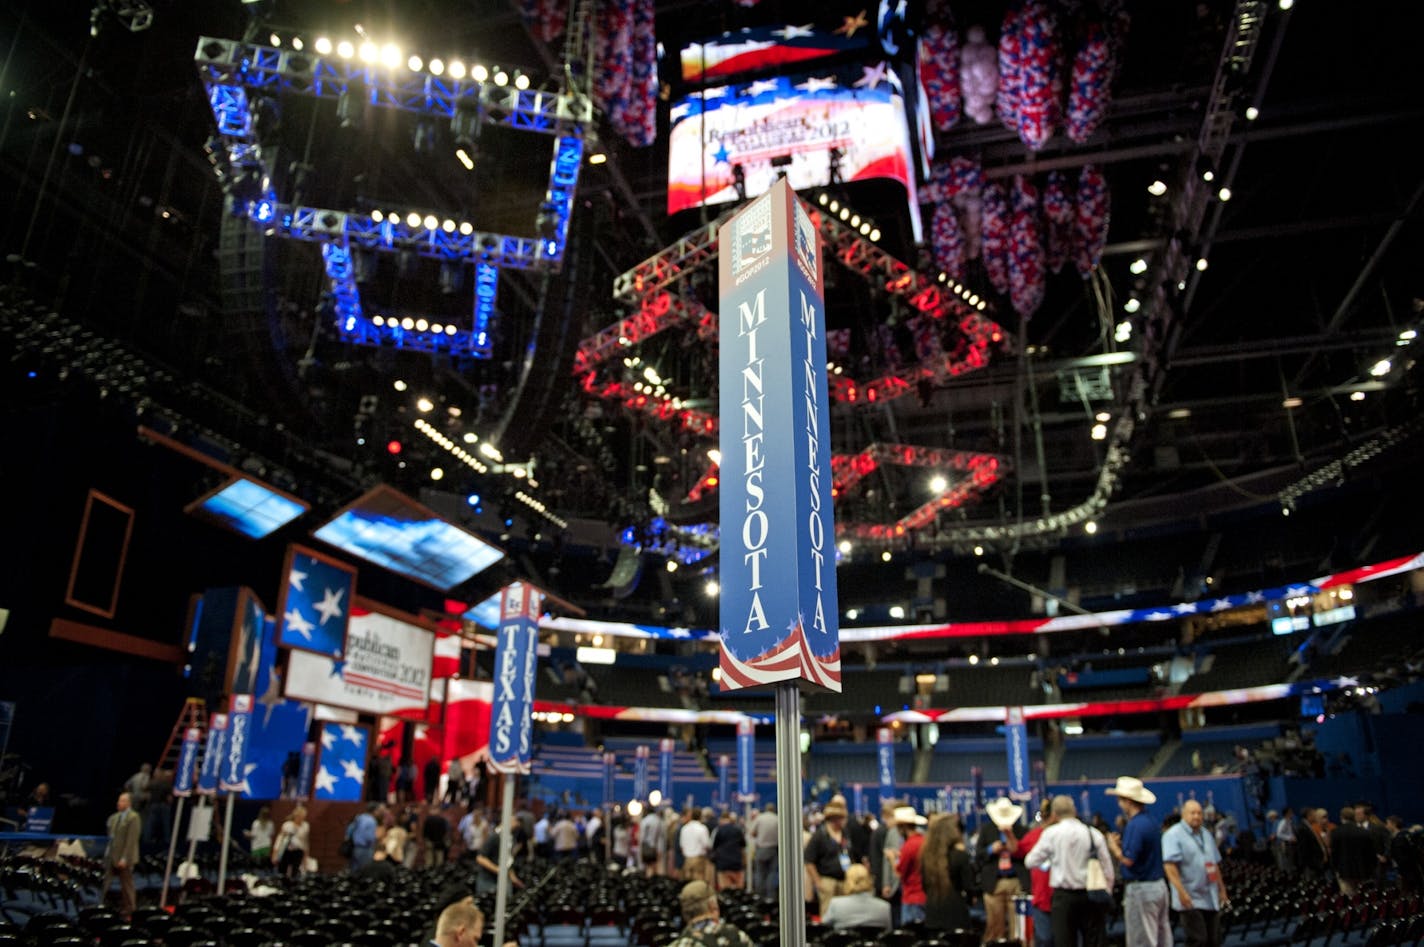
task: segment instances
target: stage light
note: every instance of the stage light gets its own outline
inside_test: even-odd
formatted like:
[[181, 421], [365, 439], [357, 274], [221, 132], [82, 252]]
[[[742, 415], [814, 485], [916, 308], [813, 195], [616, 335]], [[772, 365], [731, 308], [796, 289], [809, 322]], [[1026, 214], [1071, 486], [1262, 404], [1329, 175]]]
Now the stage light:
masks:
[[1281, 11], [1288, 11], [1294, 6], [1294, 0], [1279, 0], [1278, 6]]
[[1115, 326], [1114, 340], [1119, 343], [1125, 343], [1130, 340], [1132, 333], [1132, 322], [1125, 320]]
[[1365, 400], [1366, 394], [1363, 390], [1357, 390], [1350, 393], [1350, 400], [1357, 402]]
[[445, 66], [444, 61], [438, 58], [433, 58], [429, 63], [429, 70], [431, 74], [438, 77], [444, 74]]
[[840, 203], [836, 200], [832, 200], [829, 205], [829, 210], [833, 213], [840, 211]]
[[271, 33], [269, 36], [269, 42], [272, 47], [281, 47], [281, 39], [279, 35], [275, 33]]
[[456, 148], [456, 157], [467, 170], [473, 171], [475, 167], [475, 163], [470, 155], [464, 147]]
[[433, 402], [427, 397], [422, 397], [417, 400], [416, 406], [420, 412], [425, 413], [430, 412], [434, 406]]
[[440, 323], [432, 323], [429, 330], [434, 334], [443, 334], [444, 326]]
[[1389, 359], [1381, 359], [1374, 364], [1369, 370], [1370, 375], [1377, 377], [1382, 377], [1388, 374], [1392, 369], [1392, 361]]
[[[421, 332], [425, 332], [429, 327], [427, 320], [423, 318], [420, 318], [415, 321], [415, 329]], [[424, 408], [421, 410], [429, 410], [428, 408]]]
[[839, 218], [843, 221], [847, 220], [850, 215], [850, 209], [847, 207], [842, 207], [838, 214]]
[[430, 472], [430, 479], [437, 481], [443, 479], [444, 475], [443, 469], [439, 467], [435, 467]]
[[892, 553], [888, 550], [882, 552], [881, 557], [882, 561], [887, 563], [891, 561], [892, 557]]
[[971, 665], [977, 665], [979, 662], [979, 658], [977, 654], [970, 654], [968, 657], [968, 663]]
[[459, 232], [461, 235], [468, 236], [472, 234], [474, 229], [472, 224], [467, 221], [462, 221], [459, 226]]
[[1111, 416], [1109, 412], [1104, 411], [1102, 412], [1098, 412], [1095, 416], [1096, 421], [1105, 423], [1111, 420]]
[[892, 619], [903, 619], [905, 616], [905, 611], [903, 606], [899, 605], [890, 606], [889, 615]]
[[382, 64], [391, 69], [395, 69], [400, 65], [401, 59], [401, 51], [399, 47], [392, 43], [387, 43], [381, 49], [380, 57]]
[[396, 379], [393, 383], [394, 389], [399, 392], [403, 392], [407, 390], [408, 386], [404, 380]]
[[501, 69], [497, 69], [493, 74], [493, 80], [496, 85], [502, 87], [508, 84], [509, 78], [508, 74]]
[[976, 545], [973, 549], [973, 554], [977, 557], [982, 557], [985, 551], [983, 545]]
[[859, 228], [861, 223], [861, 219], [859, 215], [855, 214], [850, 218], [849, 222], [851, 227], [855, 228]]
[[828, 202], [829, 198], [825, 192], [821, 192], [818, 196], [818, 204], [822, 206], [826, 206]]
[[386, 449], [392, 455], [399, 455], [402, 451], [403, 448], [401, 442], [397, 440], [392, 440], [388, 442]]
[[1140, 257], [1132, 261], [1129, 268], [1131, 273], [1135, 275], [1139, 275], [1145, 272], [1148, 266], [1147, 261]]
[[1089, 520], [1084, 525], [1084, 529], [1087, 534], [1093, 535], [1097, 532], [1098, 526], [1094, 520]]
[[930, 480], [929, 485], [930, 490], [936, 494], [944, 492], [948, 486], [948, 481], [943, 475], [936, 475]]
[[528, 89], [530, 85], [530, 80], [528, 76], [521, 73], [516, 73], [514, 81], [515, 88], [522, 91]]
[[720, 589], [718, 581], [714, 580], [708, 580], [704, 586], [704, 592], [708, 598], [715, 598], [718, 594]]
[[377, 223], [381, 223], [384, 219], [384, 215], [382, 211], [378, 209], [376, 209], [371, 212], [371, 219]]
[[868, 236], [872, 229], [871, 225], [867, 222], [860, 224], [860, 233], [864, 236]]
[[1135, 313], [1139, 310], [1141, 305], [1140, 300], [1135, 297], [1131, 297], [1124, 303], [1123, 310], [1131, 314], [1131, 313]]
[[448, 336], [452, 336], [456, 334], [457, 328], [452, 324], [445, 326], [445, 334]]
[[379, 315], [375, 315], [372, 320], [373, 324], [378, 327], [382, 327], [385, 321], [383, 317]]
[[672, 559], [666, 561], [666, 571], [670, 573], [676, 572], [678, 568], [678, 563]]
[[410, 212], [406, 217], [406, 224], [410, 227], [414, 228], [419, 226], [421, 222], [421, 218], [419, 214], [415, 212]]
[[481, 64], [476, 64], [470, 67], [470, 75], [473, 80], [481, 83], [486, 81], [489, 77], [489, 73], [486, 67]]
[[1288, 409], [1292, 409], [1300, 407], [1303, 403], [1303, 399], [1297, 396], [1292, 396], [1284, 399], [1282, 403], [1282, 407]]
[[1102, 423], [1097, 423], [1091, 428], [1090, 435], [1093, 440], [1104, 440], [1107, 435], [1107, 425]]
[[441, 224], [441, 230], [446, 233], [454, 233], [456, 229], [456, 224], [454, 220], [450, 219], [444, 219]]
[[1259, 116], [1259, 109], [1254, 106], [1250, 106], [1245, 110], [1244, 115], [1247, 121], [1255, 121]]
[[368, 40], [369, 41], [362, 42], [359, 48], [359, 57], [363, 62], [370, 63], [374, 63], [378, 61], [380, 57], [380, 51], [376, 44]]
[[496, 462], [503, 462], [502, 455], [494, 445], [487, 441], [481, 443], [479, 449], [481, 454]]
[[315, 42], [315, 49], [318, 54], [323, 56], [328, 55], [332, 52], [333, 46], [331, 40], [324, 36], [319, 36]]
[[1232, 193], [1230, 189], [1226, 187], [1222, 187], [1218, 192], [1218, 197], [1221, 202], [1226, 202], [1230, 200], [1232, 196]]
[[408, 331], [413, 330], [415, 325], [413, 318], [406, 316], [401, 321], [401, 327]]
[[296, 51], [302, 51], [304, 47], [304, 42], [300, 36], [294, 36], [291, 41], [292, 48]]
[[877, 228], [873, 228], [868, 236], [870, 240], [878, 242], [881, 237], [881, 231]]
[[1209, 265], [1208, 260], [1204, 257], [1197, 259], [1195, 265], [1197, 271], [1202, 272], [1206, 271]]
[[420, 56], [412, 54], [407, 60], [407, 68], [413, 72], [419, 72], [423, 67], [424, 63]]
[[603, 151], [599, 150], [590, 153], [588, 160], [591, 165], [600, 165], [607, 162], [607, 155]]
[[451, 78], [458, 80], [464, 79], [466, 72], [466, 66], [461, 60], [457, 59], [451, 61], [448, 66], [448, 72]]
[[1149, 193], [1154, 196], [1161, 196], [1165, 194], [1168, 188], [1165, 182], [1158, 179], [1152, 182], [1148, 187]]
[[438, 218], [432, 214], [428, 214], [423, 218], [422, 222], [426, 230], [432, 230], [436, 229], [439, 223]]
[[336, 49], [337, 55], [343, 59], [350, 60], [355, 54], [355, 46], [349, 41], [343, 40], [337, 44]]
[[1417, 338], [1418, 334], [1417, 330], [1413, 329], [1407, 329], [1400, 332], [1397, 339], [1402, 342], [1410, 342]]

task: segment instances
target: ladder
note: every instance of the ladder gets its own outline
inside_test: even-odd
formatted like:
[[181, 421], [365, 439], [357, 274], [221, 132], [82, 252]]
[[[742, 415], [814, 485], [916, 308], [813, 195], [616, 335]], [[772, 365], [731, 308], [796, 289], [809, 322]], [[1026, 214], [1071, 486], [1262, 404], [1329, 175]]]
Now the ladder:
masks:
[[204, 699], [195, 697], [187, 698], [155, 768], [171, 772], [175, 772], [185, 732], [188, 728], [197, 727], [205, 737], [207, 723], [206, 704]]

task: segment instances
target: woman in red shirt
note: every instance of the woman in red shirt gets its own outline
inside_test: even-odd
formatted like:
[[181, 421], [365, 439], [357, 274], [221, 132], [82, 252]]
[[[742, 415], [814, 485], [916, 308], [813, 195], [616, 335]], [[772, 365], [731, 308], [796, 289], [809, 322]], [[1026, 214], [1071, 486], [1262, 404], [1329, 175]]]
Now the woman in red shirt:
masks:
[[901, 924], [924, 922], [926, 897], [923, 885], [920, 855], [924, 840], [920, 829], [927, 823], [927, 819], [919, 814], [910, 806], [896, 807], [893, 817], [905, 840], [900, 852], [897, 869], [901, 884]]

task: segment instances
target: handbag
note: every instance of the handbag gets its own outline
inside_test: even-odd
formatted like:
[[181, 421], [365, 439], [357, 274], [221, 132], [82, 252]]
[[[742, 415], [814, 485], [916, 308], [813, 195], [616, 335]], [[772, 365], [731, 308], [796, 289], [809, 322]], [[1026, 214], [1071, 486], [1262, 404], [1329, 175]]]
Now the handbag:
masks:
[[339, 846], [339, 855], [344, 858], [350, 859], [354, 853], [354, 842], [353, 838], [354, 830], [354, 819], [347, 827], [342, 841]]
[[1098, 858], [1092, 835], [1092, 831], [1089, 827], [1089, 846], [1088, 855], [1085, 866], [1085, 887], [1090, 903], [1101, 906], [1110, 906], [1113, 900], [1111, 892], [1107, 885], [1105, 872]]

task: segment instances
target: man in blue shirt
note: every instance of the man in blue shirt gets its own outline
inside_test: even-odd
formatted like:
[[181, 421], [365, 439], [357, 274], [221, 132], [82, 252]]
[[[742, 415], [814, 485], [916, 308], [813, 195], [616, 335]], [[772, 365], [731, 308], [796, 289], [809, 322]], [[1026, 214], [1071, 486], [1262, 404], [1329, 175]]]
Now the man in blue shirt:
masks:
[[1146, 812], [1146, 808], [1156, 802], [1156, 796], [1137, 778], [1119, 776], [1115, 787], [1107, 792], [1118, 797], [1119, 806], [1127, 819], [1122, 835], [1112, 834], [1108, 840], [1113, 857], [1123, 866], [1121, 874], [1125, 884], [1123, 902], [1126, 947], [1172, 947], [1172, 934], [1168, 903], [1168, 893], [1164, 878], [1161, 835], [1157, 824]]
[[370, 803], [366, 810], [357, 815], [350, 829], [352, 846], [349, 870], [356, 871], [372, 863], [377, 837], [377, 817], [383, 815], [383, 807], [378, 803]]
[[1162, 857], [1165, 875], [1171, 891], [1171, 907], [1179, 912], [1186, 937], [1186, 947], [1220, 947], [1219, 912], [1229, 901], [1220, 869], [1220, 855], [1211, 832], [1203, 828], [1204, 815], [1201, 803], [1189, 799], [1182, 807], [1180, 822], [1167, 830], [1162, 839]]

